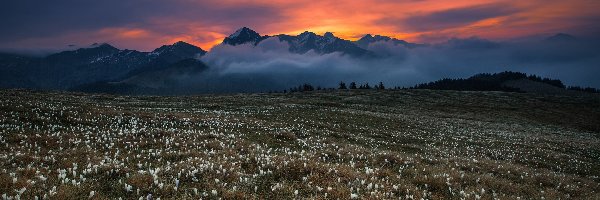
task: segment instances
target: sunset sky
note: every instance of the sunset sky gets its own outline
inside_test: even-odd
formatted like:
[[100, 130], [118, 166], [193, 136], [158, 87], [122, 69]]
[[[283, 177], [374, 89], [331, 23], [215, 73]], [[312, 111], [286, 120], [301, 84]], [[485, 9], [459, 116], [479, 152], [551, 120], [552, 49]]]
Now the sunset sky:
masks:
[[515, 1], [479, 0], [371, 0], [337, 0], [325, 1], [303, 0], [271, 0], [267, 1], [253, 0], [172, 0], [168, 1], [148, 0], [94, 0], [64, 0], [44, 1], [20, 0], [0, 2], [0, 49], [32, 49], [36, 48], [59, 49], [71, 45], [84, 46], [97, 42], [107, 42], [121, 48], [149, 51], [164, 44], [169, 44], [181, 40], [197, 45], [207, 50], [220, 42], [239, 27], [247, 26], [262, 34], [272, 35], [281, 33], [296, 35], [306, 30], [322, 34], [327, 31], [333, 32], [338, 37], [355, 40], [367, 33], [386, 35], [413, 42], [432, 43], [444, 41], [450, 38], [476, 36], [489, 39], [500, 40], [539, 35], [546, 35], [562, 32], [584, 37], [592, 37], [600, 34], [600, 0], [537, 0]]

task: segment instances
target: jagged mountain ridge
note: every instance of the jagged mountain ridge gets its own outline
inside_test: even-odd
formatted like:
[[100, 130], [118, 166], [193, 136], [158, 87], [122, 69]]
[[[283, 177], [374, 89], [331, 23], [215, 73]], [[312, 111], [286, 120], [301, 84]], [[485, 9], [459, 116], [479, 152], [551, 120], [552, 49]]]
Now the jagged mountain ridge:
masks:
[[326, 36], [321, 36], [311, 32], [306, 31], [297, 36], [292, 36], [282, 35], [276, 36], [281, 41], [286, 41], [290, 46], [290, 51], [293, 52], [302, 54], [312, 50], [320, 54], [326, 54], [336, 52], [340, 52], [352, 56], [371, 56], [375, 54], [365, 49], [356, 46], [353, 42], [335, 37], [332, 33], [329, 32], [324, 35]]
[[[306, 31], [296, 36], [283, 34], [271, 36], [266, 35], [262, 36], [255, 31], [246, 27], [244, 27], [237, 30], [232, 34], [223, 40], [222, 44], [235, 46], [237, 45], [249, 43], [256, 45], [262, 41], [269, 38], [277, 38], [281, 41], [286, 41], [289, 45], [289, 51], [295, 53], [303, 54], [312, 51], [319, 54], [325, 54], [337, 52], [355, 57], [368, 56], [375, 56], [375, 54], [366, 49], [370, 43], [380, 41], [391, 41], [398, 45], [403, 45], [407, 47], [417, 47], [418, 44], [409, 43], [405, 41], [385, 36], [376, 35], [376, 37], [372, 37], [368, 34], [360, 40], [355, 42], [336, 37], [333, 33], [327, 32], [322, 36], [312, 32]], [[369, 39], [370, 36], [373, 39]]]
[[265, 39], [269, 38], [269, 36], [262, 36], [253, 30], [249, 28], [245, 27], [242, 27], [224, 39], [222, 43], [224, 44], [233, 45], [233, 46], [242, 44], [247, 43], [251, 43], [255, 45], [259, 43], [261, 41]]
[[171, 64], [184, 59], [191, 58], [195, 58], [203, 55], [207, 52], [200, 48], [184, 42], [178, 42], [172, 45], [165, 45], [151, 52], [141, 52], [134, 50], [121, 50], [108, 44], [93, 45], [88, 48], [82, 48], [69, 51], [65, 51], [40, 58], [33, 57], [19, 56], [8, 54], [0, 55], [0, 69], [2, 81], [0, 81], [0, 86], [7, 87], [50, 89], [68, 89], [80, 85], [102, 81], [111, 81], [120, 79], [149, 70], [155, 70], [167, 67]]
[[421, 46], [423, 46], [423, 44], [410, 43], [404, 40], [401, 40], [387, 36], [383, 36], [379, 35], [372, 36], [371, 34], [367, 34], [355, 42], [359, 47], [367, 49], [370, 44], [377, 42], [387, 42], [391, 41], [393, 44], [398, 45], [402, 45], [408, 48], [413, 48]]

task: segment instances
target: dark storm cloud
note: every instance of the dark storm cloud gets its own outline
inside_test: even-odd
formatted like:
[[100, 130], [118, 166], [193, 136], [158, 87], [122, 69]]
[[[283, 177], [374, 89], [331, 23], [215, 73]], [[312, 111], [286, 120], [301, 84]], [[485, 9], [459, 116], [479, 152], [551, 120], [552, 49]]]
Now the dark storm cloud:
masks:
[[[84, 0], [66, 0], [44, 1], [22, 0], [20, 1], [1, 1], [0, 6], [0, 26], [2, 30], [0, 34], [0, 41], [6, 41], [24, 39], [35, 37], [50, 37], [71, 32], [89, 32], [105, 28], [126, 26], [130, 28], [140, 27], [161, 32], [180, 32], [186, 30], [173, 30], [168, 27], [185, 27], [176, 25], [180, 23], [196, 23], [209, 22], [213, 25], [224, 26], [234, 28], [248, 24], [261, 24], [271, 19], [281, 19], [282, 17], [276, 8], [263, 5], [254, 4], [226, 5], [217, 1], [192, 1], [182, 0], [162, 1], [140, 0], [104, 0], [100, 1]], [[168, 21], [168, 24], [162, 21]]]
[[379, 20], [378, 23], [385, 24], [398, 24], [405, 25], [401, 27], [413, 31], [424, 31], [441, 30], [451, 28], [462, 27], [478, 21], [490, 18], [509, 15], [517, 12], [520, 10], [508, 4], [484, 4], [486, 5], [481, 5], [458, 8], [434, 12], [422, 14], [416, 14], [403, 19], [387, 18]]

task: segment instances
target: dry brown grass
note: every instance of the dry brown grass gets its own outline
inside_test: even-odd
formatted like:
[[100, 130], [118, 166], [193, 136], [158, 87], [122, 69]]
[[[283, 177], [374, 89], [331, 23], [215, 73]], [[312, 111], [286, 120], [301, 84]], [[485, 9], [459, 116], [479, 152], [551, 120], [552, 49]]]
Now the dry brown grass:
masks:
[[145, 174], [135, 174], [128, 178], [127, 183], [137, 188], [145, 190], [150, 189], [153, 183], [153, 178], [151, 175]]

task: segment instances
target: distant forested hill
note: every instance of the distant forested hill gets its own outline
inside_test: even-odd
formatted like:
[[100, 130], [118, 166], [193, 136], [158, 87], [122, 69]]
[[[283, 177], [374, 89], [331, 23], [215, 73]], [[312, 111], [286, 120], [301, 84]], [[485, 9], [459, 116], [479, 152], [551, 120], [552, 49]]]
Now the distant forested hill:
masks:
[[527, 75], [526, 73], [506, 71], [507, 72], [496, 73], [492, 74], [486, 73], [477, 74], [465, 79], [462, 78], [454, 79], [447, 78], [427, 83], [419, 84], [414, 87], [416, 89], [450, 90], [467, 91], [496, 91], [519, 92], [529, 92], [544, 93], [561, 94], [574, 93], [574, 91], [582, 91], [595, 93], [599, 91], [593, 88], [567, 87], [563, 84], [561, 80], [556, 79], [544, 78], [534, 75]]

